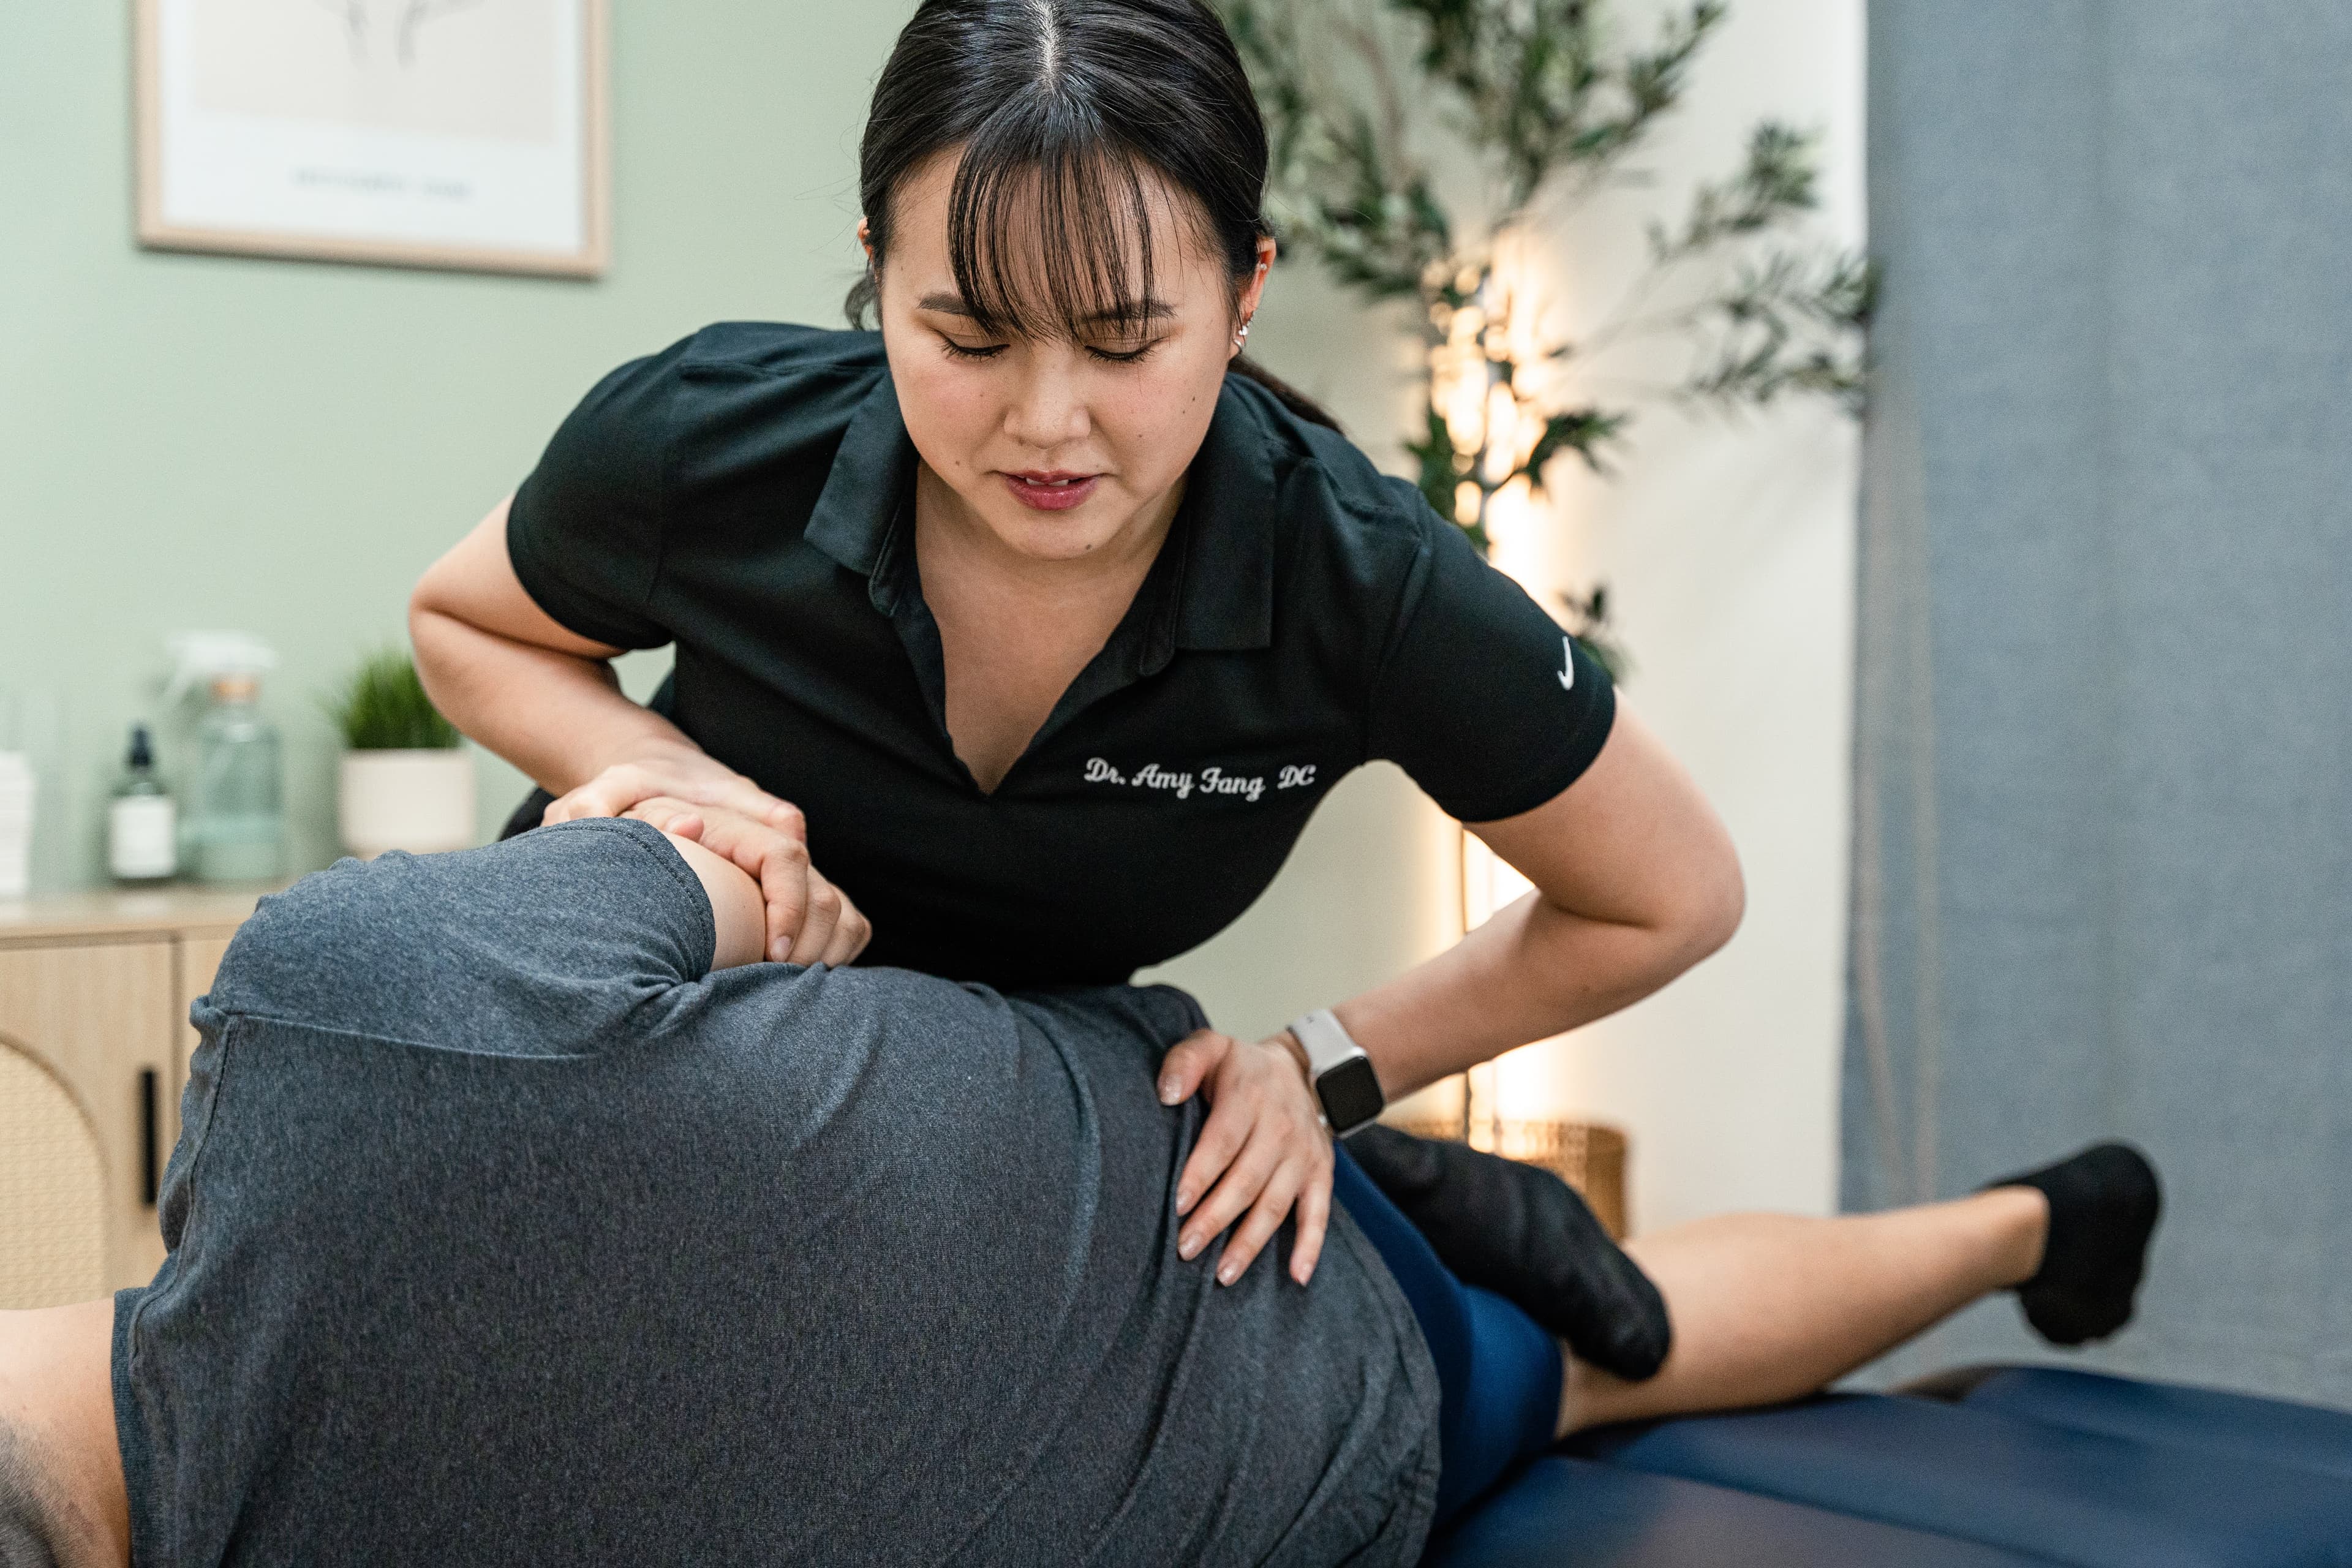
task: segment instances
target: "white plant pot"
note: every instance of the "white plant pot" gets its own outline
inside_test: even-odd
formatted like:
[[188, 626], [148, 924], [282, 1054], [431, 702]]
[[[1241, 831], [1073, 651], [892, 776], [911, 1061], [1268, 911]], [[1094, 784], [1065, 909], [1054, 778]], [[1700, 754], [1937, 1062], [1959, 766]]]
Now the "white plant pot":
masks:
[[422, 854], [467, 847], [476, 842], [476, 796], [474, 760], [465, 749], [347, 752], [341, 758], [339, 784], [339, 830], [343, 846], [366, 859], [394, 848]]

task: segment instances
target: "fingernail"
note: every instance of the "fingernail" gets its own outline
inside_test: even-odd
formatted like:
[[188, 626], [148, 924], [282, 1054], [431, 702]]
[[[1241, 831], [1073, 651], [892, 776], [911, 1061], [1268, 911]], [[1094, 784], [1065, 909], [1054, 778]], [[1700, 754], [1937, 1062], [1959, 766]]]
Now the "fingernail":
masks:
[[1188, 1236], [1180, 1240], [1179, 1249], [1180, 1258], [1190, 1261], [1201, 1249], [1201, 1243], [1198, 1237]]
[[1171, 1105], [1176, 1104], [1180, 1097], [1180, 1085], [1177, 1079], [1171, 1077], [1161, 1079], [1159, 1088], [1160, 1096], [1164, 1105]]
[[1221, 1266], [1218, 1274], [1219, 1282], [1223, 1285], [1230, 1286], [1238, 1276], [1240, 1269], [1234, 1263], [1228, 1262]]
[[1195, 1194], [1192, 1190], [1187, 1189], [1179, 1191], [1177, 1200], [1177, 1212], [1180, 1217], [1190, 1210], [1195, 1200]]

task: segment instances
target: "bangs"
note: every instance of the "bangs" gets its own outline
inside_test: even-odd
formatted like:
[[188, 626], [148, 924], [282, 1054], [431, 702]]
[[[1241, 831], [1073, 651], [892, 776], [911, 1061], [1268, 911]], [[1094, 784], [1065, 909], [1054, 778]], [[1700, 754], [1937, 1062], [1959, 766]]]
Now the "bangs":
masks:
[[1158, 313], [1152, 295], [1154, 236], [1145, 161], [1108, 134], [1086, 109], [1047, 89], [1018, 96], [982, 123], [966, 142], [950, 190], [947, 237], [950, 265], [960, 292], [977, 326], [993, 334], [1071, 341], [1105, 331], [1132, 335]]

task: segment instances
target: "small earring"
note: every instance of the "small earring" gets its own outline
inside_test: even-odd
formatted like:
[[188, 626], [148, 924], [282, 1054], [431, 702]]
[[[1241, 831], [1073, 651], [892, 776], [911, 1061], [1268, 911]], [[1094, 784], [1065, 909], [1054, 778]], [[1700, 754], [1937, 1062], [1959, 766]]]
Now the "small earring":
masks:
[[1245, 321], [1239, 328], [1234, 341], [1235, 349], [1244, 348], [1250, 331], [1250, 324]]

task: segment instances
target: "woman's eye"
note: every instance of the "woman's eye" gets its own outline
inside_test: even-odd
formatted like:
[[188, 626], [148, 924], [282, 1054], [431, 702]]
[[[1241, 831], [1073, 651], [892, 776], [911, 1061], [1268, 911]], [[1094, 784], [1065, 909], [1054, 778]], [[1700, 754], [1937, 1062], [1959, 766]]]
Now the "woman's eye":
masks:
[[973, 345], [961, 343], [952, 339], [942, 337], [942, 345], [952, 357], [975, 361], [991, 359], [1002, 353], [1005, 345], [1002, 343]]
[[1087, 345], [1087, 353], [1096, 359], [1108, 363], [1129, 364], [1139, 363], [1148, 356], [1159, 344], [1160, 340], [1152, 340], [1138, 345], [1116, 347], [1092, 344]]

